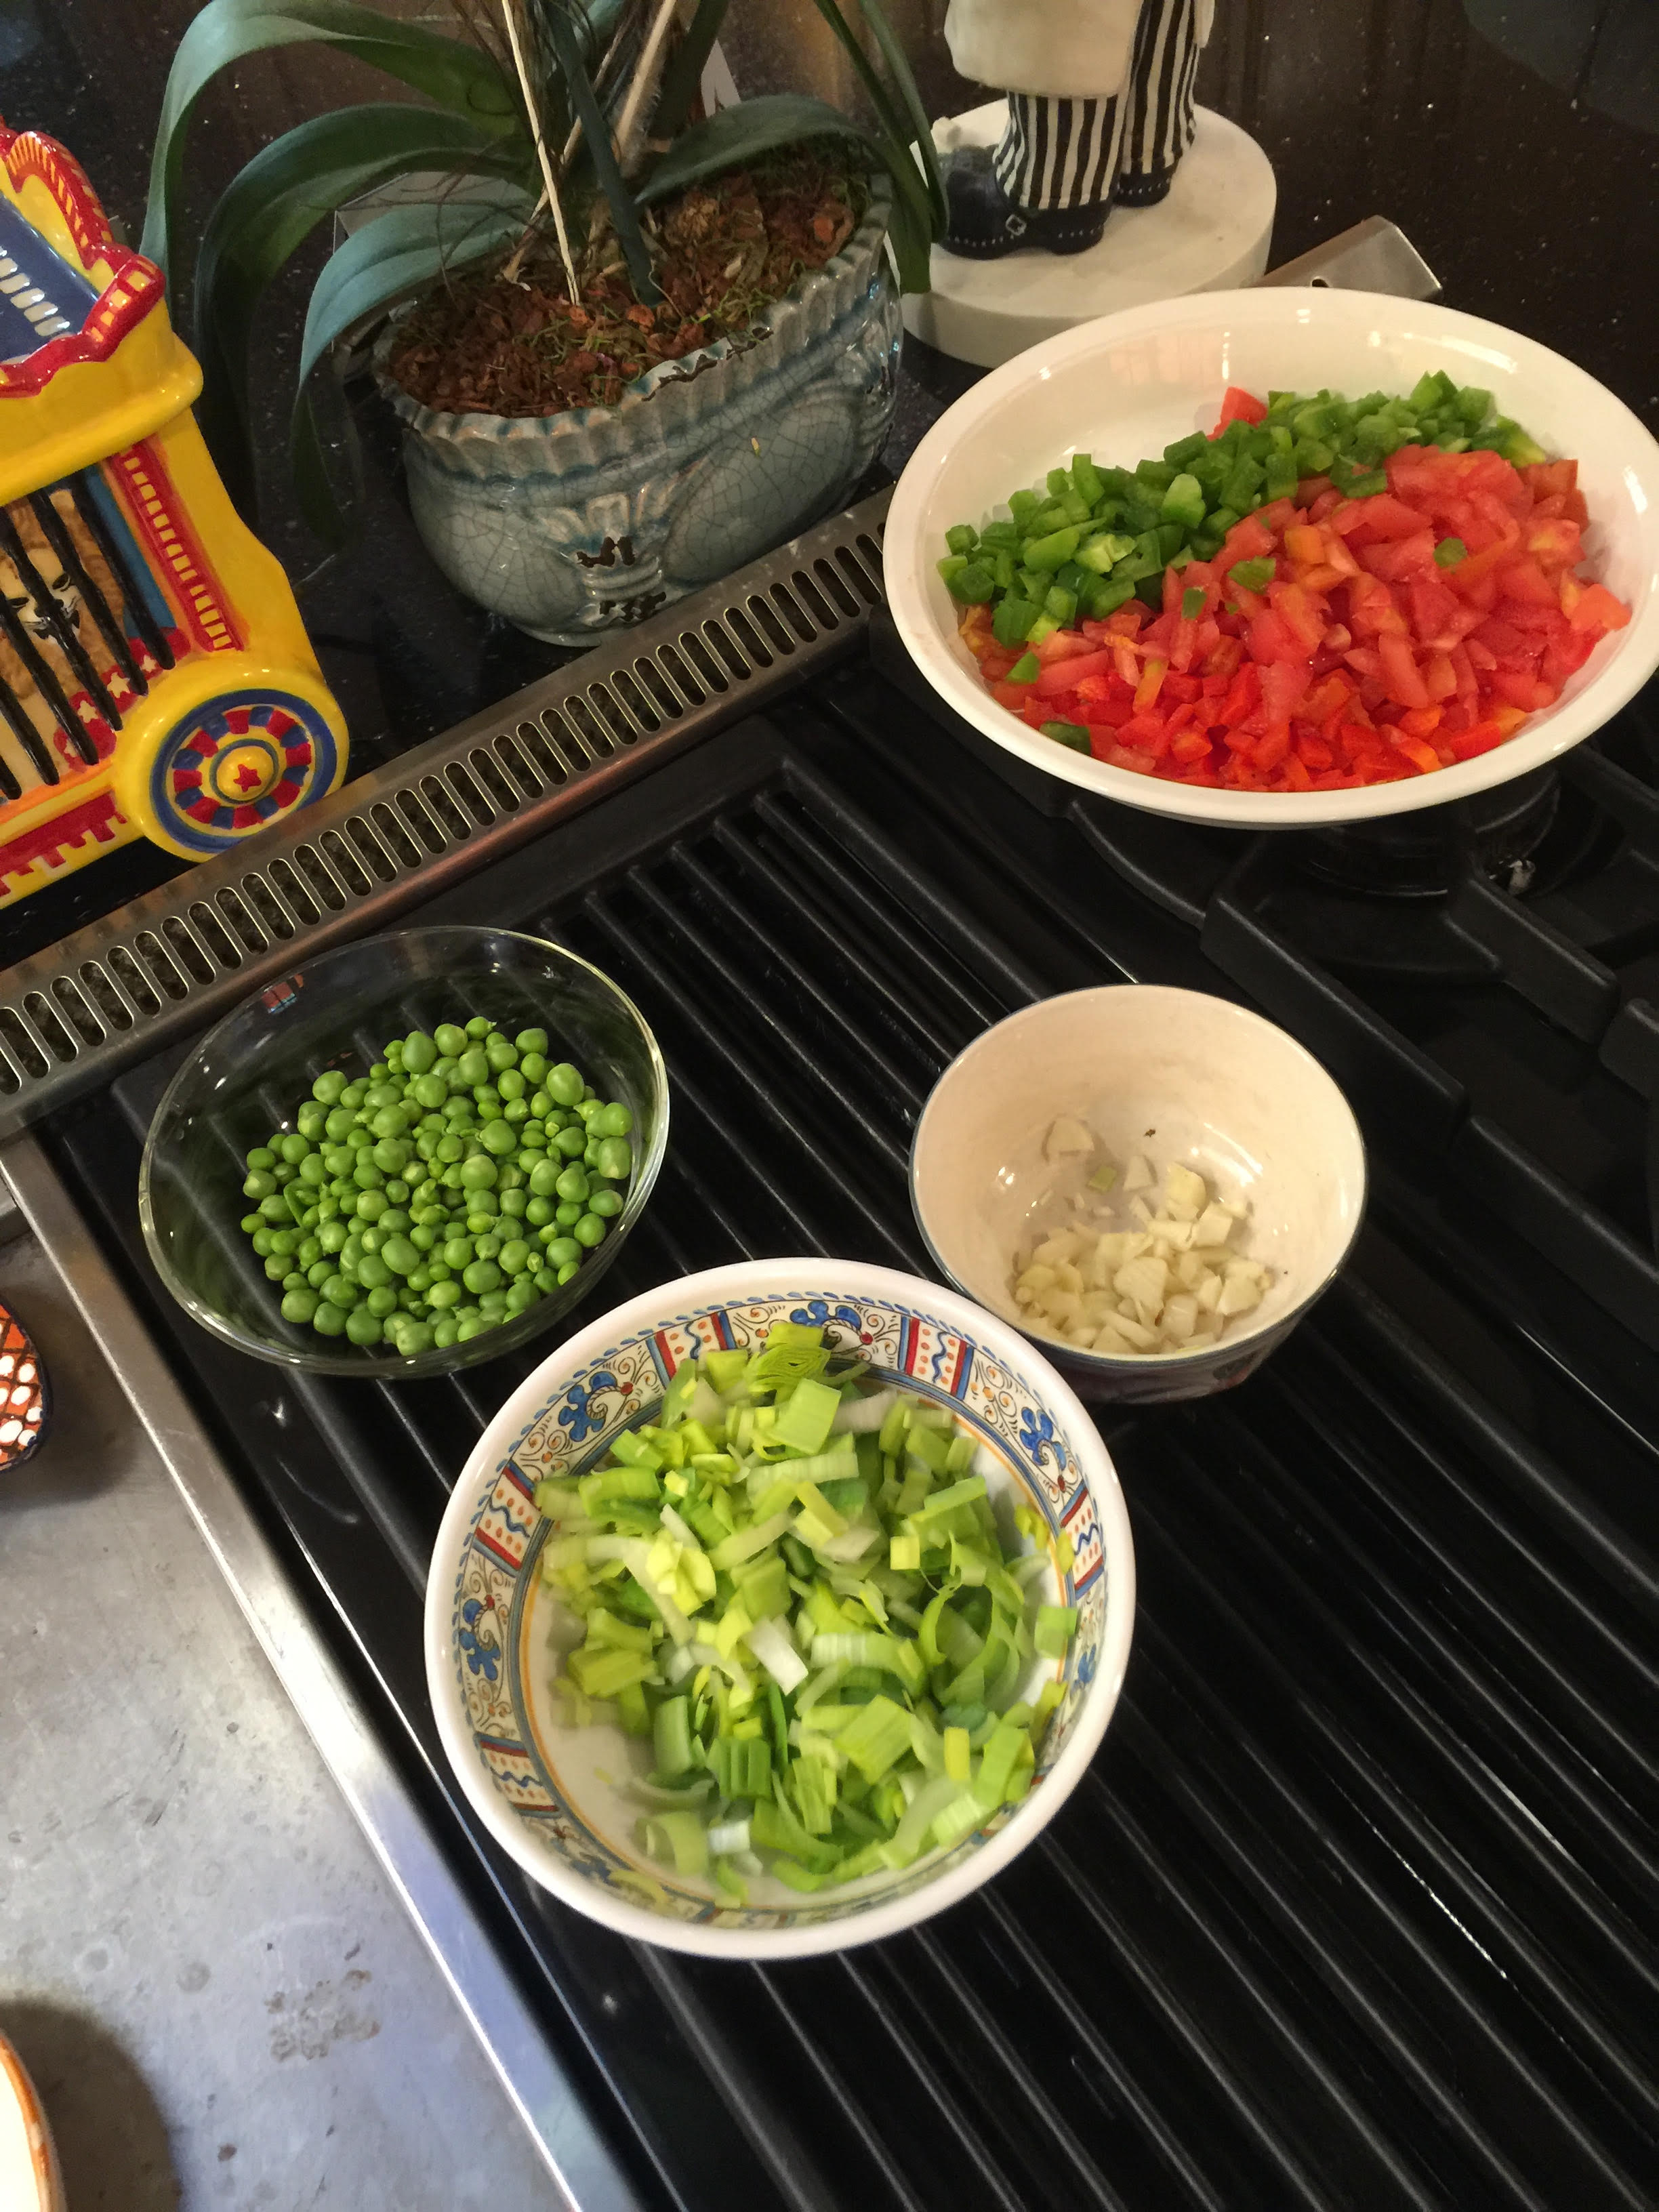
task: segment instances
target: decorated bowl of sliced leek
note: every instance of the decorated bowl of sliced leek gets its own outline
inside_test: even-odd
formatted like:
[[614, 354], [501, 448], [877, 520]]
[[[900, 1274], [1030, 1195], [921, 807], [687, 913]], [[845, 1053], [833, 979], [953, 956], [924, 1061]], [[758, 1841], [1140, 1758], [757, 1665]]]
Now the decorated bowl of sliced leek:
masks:
[[945, 1071], [918, 1120], [911, 1157], [912, 1204], [930, 1252], [953, 1285], [1030, 1334], [1085, 1398], [1156, 1402], [1202, 1396], [1243, 1381], [1289, 1334], [1343, 1266], [1363, 1217], [1366, 1176], [1361, 1133], [1341, 1091], [1316, 1060], [1282, 1030], [1231, 1000], [1182, 989], [1133, 985], [1079, 991], [1038, 1002], [988, 1030]]
[[428, 1684], [445, 1750], [480, 1818], [523, 1869], [565, 1902], [623, 1934], [705, 1956], [769, 1960], [830, 1951], [894, 1934], [959, 1900], [1017, 1856], [1066, 1799], [1102, 1741], [1125, 1674], [1135, 1601], [1129, 1522], [1109, 1455], [1077, 1397], [1025, 1335], [945, 1288], [864, 1263], [805, 1259], [743, 1263], [666, 1284], [599, 1319], [532, 1373], [492, 1421], [457, 1482], [432, 1560], [425, 1615]]

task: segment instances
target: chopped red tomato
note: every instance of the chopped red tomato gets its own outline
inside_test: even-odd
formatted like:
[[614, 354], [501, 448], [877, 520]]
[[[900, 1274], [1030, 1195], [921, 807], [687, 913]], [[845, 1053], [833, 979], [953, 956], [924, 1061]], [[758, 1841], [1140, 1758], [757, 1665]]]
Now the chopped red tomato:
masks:
[[[1265, 506], [1235, 526], [1217, 558], [1165, 572], [1159, 614], [1136, 599], [1103, 620], [1052, 632], [1036, 646], [1035, 681], [1009, 680], [1024, 653], [997, 644], [985, 606], [964, 608], [960, 630], [997, 699], [1034, 729], [1057, 720], [1087, 727], [1094, 757], [1137, 772], [1208, 787], [1286, 792], [1355, 787], [1431, 772], [1501, 745], [1535, 712], [1552, 704], [1601, 637], [1627, 623], [1630, 611], [1607, 586], [1578, 577], [1584, 510], [1571, 460], [1516, 469], [1494, 453], [1404, 447], [1387, 462], [1388, 491], [1347, 500], [1327, 486]], [[1260, 402], [1230, 391], [1221, 419], [1261, 419]], [[1249, 588], [1231, 573], [1242, 562], [1252, 562]]]
[[1218, 422], [1209, 436], [1214, 440], [1233, 420], [1242, 420], [1253, 425], [1265, 420], [1267, 411], [1267, 404], [1241, 387], [1232, 386], [1225, 391]]

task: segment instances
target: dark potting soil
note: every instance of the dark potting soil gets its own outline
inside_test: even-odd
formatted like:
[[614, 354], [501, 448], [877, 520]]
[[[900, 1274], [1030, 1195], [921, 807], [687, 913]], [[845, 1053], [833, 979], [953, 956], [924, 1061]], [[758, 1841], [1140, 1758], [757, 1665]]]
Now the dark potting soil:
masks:
[[863, 180], [809, 148], [690, 188], [650, 212], [657, 277], [665, 298], [654, 307], [639, 303], [619, 256], [580, 280], [580, 304], [574, 306], [550, 234], [510, 281], [501, 270], [459, 276], [416, 307], [403, 322], [388, 364], [392, 377], [413, 398], [437, 410], [535, 417], [578, 407], [616, 404], [627, 385], [644, 371], [748, 330], [804, 271], [820, 268], [847, 242], [866, 204]]

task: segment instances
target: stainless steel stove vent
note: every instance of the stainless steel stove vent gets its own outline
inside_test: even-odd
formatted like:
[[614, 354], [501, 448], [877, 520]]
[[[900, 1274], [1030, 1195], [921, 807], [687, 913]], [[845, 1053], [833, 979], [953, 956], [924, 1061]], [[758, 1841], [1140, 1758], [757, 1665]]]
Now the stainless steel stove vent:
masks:
[[882, 599], [880, 532], [890, 494], [884, 491], [384, 768], [356, 781], [239, 852], [204, 864], [0, 975], [0, 1138], [14, 1133], [70, 1099], [109, 1082], [120, 1067], [221, 1014], [251, 990], [331, 945], [374, 929], [800, 680], [808, 667], [842, 654]]

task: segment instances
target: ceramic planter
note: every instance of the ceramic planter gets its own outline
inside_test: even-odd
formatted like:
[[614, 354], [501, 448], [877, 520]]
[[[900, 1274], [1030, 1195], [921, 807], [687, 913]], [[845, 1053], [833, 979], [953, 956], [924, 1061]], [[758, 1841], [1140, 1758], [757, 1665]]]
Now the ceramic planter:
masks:
[[892, 415], [902, 328], [897, 288], [884, 250], [890, 187], [873, 179], [868, 211], [845, 247], [819, 270], [807, 273], [745, 334], [641, 377], [617, 405], [523, 419], [433, 411], [410, 398], [389, 376], [390, 332], [375, 351], [377, 381], [406, 427], [405, 459], [412, 513], [427, 547], [446, 574], [465, 595], [547, 641], [579, 646], [641, 618], [780, 544], [845, 501], [880, 447]]

